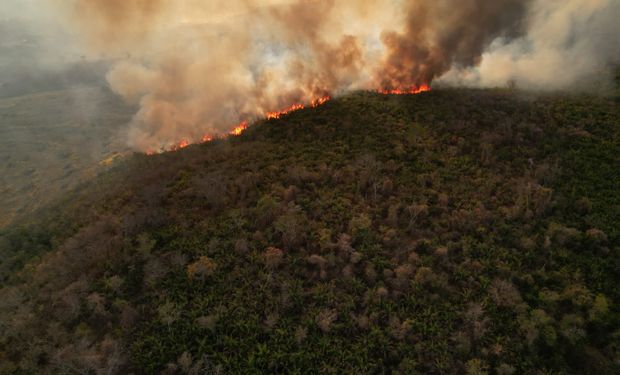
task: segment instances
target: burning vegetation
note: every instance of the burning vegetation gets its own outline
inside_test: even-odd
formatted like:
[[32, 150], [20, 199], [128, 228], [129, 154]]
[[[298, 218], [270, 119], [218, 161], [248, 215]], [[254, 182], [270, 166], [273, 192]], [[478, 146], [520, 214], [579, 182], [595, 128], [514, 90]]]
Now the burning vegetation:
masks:
[[[312, 100], [309, 106], [302, 104], [294, 104], [280, 111], [267, 112], [264, 117], [267, 120], [279, 119], [293, 112], [301, 110], [309, 107], [314, 108], [318, 107], [328, 102], [333, 97], [326, 95]], [[402, 89], [379, 90], [376, 92], [386, 95], [414, 95], [430, 91], [431, 89], [429, 85], [420, 85], [422, 86], [401, 90]], [[227, 135], [232, 136], [240, 136], [250, 125], [249, 121], [243, 121], [231, 129]], [[159, 152], [170, 151], [175, 151], [187, 147], [192, 143], [185, 139], [173, 145], [166, 149], [160, 149]], [[215, 138], [211, 135], [204, 135], [201, 139], [201, 143], [212, 142]], [[156, 153], [150, 150], [145, 153], [150, 156]]]
[[[315, 108], [324, 104], [331, 100], [331, 96], [323, 96], [312, 100], [309, 106], [302, 104], [294, 104], [289, 107], [279, 111], [267, 112], [263, 118], [268, 120], [279, 119], [293, 112], [307, 108]], [[189, 146], [191, 142], [185, 139], [167, 148], [163, 148], [156, 152], [151, 150], [146, 152], [147, 155], [153, 155], [158, 152], [175, 151]], [[243, 121], [231, 129], [227, 134], [227, 136], [240, 136], [250, 125], [249, 121]], [[212, 135], [204, 135], [201, 139], [202, 143], [210, 142], [217, 138]], [[430, 90], [430, 88], [427, 90], [413, 90], [409, 92], [397, 92], [400, 94], [416, 94], [421, 92]], [[385, 92], [385, 94], [396, 94], [395, 90], [390, 92]]]

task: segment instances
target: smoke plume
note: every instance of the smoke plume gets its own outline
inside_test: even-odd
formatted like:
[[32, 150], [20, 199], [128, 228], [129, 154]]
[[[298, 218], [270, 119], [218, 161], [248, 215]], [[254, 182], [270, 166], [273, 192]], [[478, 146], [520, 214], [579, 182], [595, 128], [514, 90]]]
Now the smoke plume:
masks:
[[525, 83], [545, 81], [547, 75], [554, 75], [553, 66], [569, 55], [589, 49], [588, 57], [572, 75], [586, 73], [594, 66], [617, 55], [601, 56], [598, 51], [608, 45], [606, 41], [588, 43], [588, 37], [614, 28], [613, 17], [597, 27], [588, 23], [609, 9], [618, 10], [612, 0], [495, 0], [359, 0], [299, 0], [279, 1], [257, 0], [176, 1], [150, 0], [71, 0], [62, 9], [92, 52], [117, 61], [106, 76], [111, 88], [129, 103], [140, 105], [129, 128], [129, 142], [134, 148], [145, 151], [168, 149], [181, 140], [198, 141], [204, 137], [224, 134], [237, 124], [263, 117], [267, 112], [280, 110], [296, 103], [309, 103], [319, 98], [358, 89], [381, 90], [411, 90], [441, 78], [446, 81], [486, 85], [509, 79], [522, 79]]
[[553, 89], [592, 90], [601, 85], [609, 84], [614, 81], [609, 77], [613, 72], [613, 64], [620, 62], [620, 44], [617, 39], [620, 34], [620, 2], [615, 0], [537, 0], [528, 8], [525, 27], [527, 31], [521, 36], [510, 40], [498, 39], [492, 42], [482, 54], [480, 66], [455, 67], [441, 79], [446, 83], [473, 86], [502, 86], [511, 81], [523, 87], [538, 89]]

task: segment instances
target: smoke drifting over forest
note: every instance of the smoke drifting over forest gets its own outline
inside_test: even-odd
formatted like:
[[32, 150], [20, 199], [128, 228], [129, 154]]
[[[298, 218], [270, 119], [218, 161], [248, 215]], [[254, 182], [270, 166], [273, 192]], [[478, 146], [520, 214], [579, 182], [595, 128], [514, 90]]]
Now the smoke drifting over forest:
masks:
[[175, 2], [159, 0], [72, 0], [56, 6], [63, 21], [79, 37], [86, 54], [114, 60], [106, 78], [112, 90], [140, 108], [129, 127], [128, 137], [131, 147], [144, 151], [165, 149], [182, 139], [198, 141], [206, 135], [226, 134], [236, 124], [258, 118], [296, 103], [308, 103], [317, 98], [358, 89], [382, 90], [409, 89], [432, 83], [436, 79], [449, 83], [487, 86], [504, 85], [510, 79], [524, 86], [546, 88], [565, 88], [587, 75], [604, 69], [620, 56], [616, 37], [620, 32], [616, 19], [620, 16], [619, 2], [611, 0], [442, 0], [435, 1], [409, 0], [312, 1], [308, 0], [274, 1], [263, 0], [217, 1], [184, 0]]

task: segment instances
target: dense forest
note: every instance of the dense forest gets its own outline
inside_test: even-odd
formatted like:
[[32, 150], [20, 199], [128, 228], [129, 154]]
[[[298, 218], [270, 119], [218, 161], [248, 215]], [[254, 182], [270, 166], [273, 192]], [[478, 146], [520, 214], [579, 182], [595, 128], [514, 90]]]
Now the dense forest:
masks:
[[121, 374], [131, 373], [204, 374], [301, 373], [406, 374], [620, 374], [620, 119], [618, 96], [528, 92], [515, 89], [439, 89], [418, 95], [383, 95], [361, 91], [276, 119], [258, 121], [243, 134], [152, 156], [137, 154], [116, 162], [114, 167], [34, 215], [19, 220], [0, 233], [0, 374], [48, 373]]

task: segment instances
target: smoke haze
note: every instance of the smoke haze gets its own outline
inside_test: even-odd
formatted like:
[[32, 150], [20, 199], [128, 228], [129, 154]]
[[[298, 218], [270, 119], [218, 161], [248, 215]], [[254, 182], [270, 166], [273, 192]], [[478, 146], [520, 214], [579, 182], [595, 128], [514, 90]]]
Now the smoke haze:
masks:
[[440, 0], [436, 1], [406, 0], [315, 1], [307, 0], [273, 1], [263, 0], [213, 1], [185, 0], [172, 2], [160, 0], [73, 0], [62, 3], [51, 2], [82, 45], [84, 55], [114, 60], [114, 64], [106, 76], [111, 89], [139, 109], [128, 128], [128, 141], [133, 148], [144, 151], [155, 151], [170, 148], [181, 140], [200, 141], [204, 136], [225, 134], [237, 124], [263, 117], [267, 112], [280, 110], [296, 103], [309, 103], [321, 97], [359, 89], [381, 90], [412, 89], [439, 79], [447, 83], [483, 86], [505, 85], [508, 79], [529, 87], [563, 88], [617, 60], [620, 55], [617, 41], [619, 2], [611, 0]]

